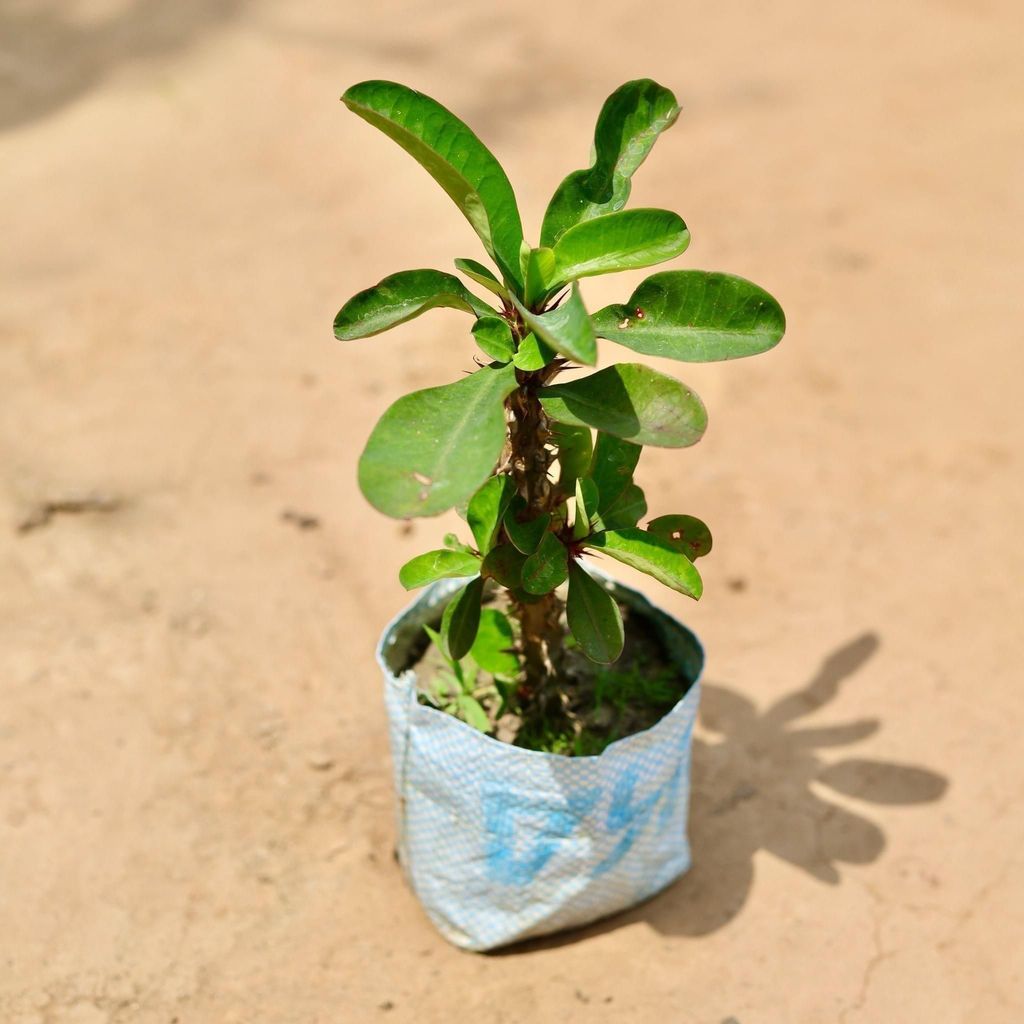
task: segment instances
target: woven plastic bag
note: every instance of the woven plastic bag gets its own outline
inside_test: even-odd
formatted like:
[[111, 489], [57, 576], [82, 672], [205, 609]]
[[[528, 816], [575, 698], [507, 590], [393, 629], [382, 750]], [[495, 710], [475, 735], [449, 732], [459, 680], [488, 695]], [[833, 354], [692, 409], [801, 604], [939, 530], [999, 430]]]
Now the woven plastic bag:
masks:
[[599, 756], [571, 757], [522, 749], [493, 739], [448, 714], [418, 703], [415, 672], [405, 667], [424, 623], [436, 623], [447, 600], [466, 581], [445, 579], [428, 588], [385, 629], [376, 655], [383, 671], [398, 808], [398, 855], [410, 884], [436, 927], [451, 943], [476, 952], [583, 924], [630, 907], [657, 893], [689, 868], [690, 852], [686, 834], [690, 773], [691, 737], [699, 700], [704, 653], [694, 634], [635, 591], [598, 576], [618, 599], [646, 617], [660, 636], [684, 680], [692, 684], [678, 704], [650, 729], [612, 743]]

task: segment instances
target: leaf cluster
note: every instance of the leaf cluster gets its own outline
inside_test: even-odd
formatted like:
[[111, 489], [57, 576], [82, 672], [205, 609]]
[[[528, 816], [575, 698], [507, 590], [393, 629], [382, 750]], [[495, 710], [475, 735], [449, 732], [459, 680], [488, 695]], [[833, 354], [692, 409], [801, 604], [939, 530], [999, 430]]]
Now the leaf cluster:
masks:
[[[446, 609], [437, 641], [454, 665], [469, 654], [484, 629], [508, 642], [505, 656], [514, 656], [512, 632], [481, 607], [489, 581], [508, 590], [513, 606], [528, 605], [567, 583], [566, 616], [569, 630], [586, 656], [601, 664], [613, 663], [623, 649], [623, 624], [617, 604], [584, 565], [587, 557], [604, 556], [634, 567], [680, 593], [699, 599], [703, 583], [693, 562], [712, 548], [709, 529], [692, 515], [664, 515], [638, 525], [647, 512], [645, 496], [633, 477], [643, 445], [682, 449], [700, 440], [708, 419], [698, 394], [673, 377], [636, 362], [619, 363], [562, 382], [558, 377], [570, 365], [596, 366], [599, 338], [641, 353], [687, 362], [732, 359], [767, 351], [784, 335], [785, 319], [777, 300], [752, 282], [728, 274], [695, 270], [664, 270], [646, 278], [625, 301], [588, 313], [578, 282], [586, 277], [653, 266], [681, 255], [691, 242], [688, 228], [676, 213], [658, 209], [626, 209], [633, 175], [680, 110], [670, 90], [646, 79], [625, 83], [607, 99], [597, 120], [591, 165], [565, 176], [547, 207], [536, 247], [525, 241], [515, 194], [502, 166], [467, 125], [433, 99], [397, 83], [370, 80], [351, 87], [342, 98], [347, 107], [395, 141], [430, 173], [474, 228], [493, 267], [471, 258], [455, 259], [455, 268], [469, 283], [435, 268], [394, 273], [346, 302], [335, 319], [335, 337], [347, 341], [376, 335], [439, 306], [468, 313], [470, 333], [481, 354], [475, 371], [447, 384], [413, 392], [395, 401], [373, 429], [359, 462], [359, 487], [372, 505], [393, 518], [432, 516], [455, 507], [464, 513], [474, 543], [447, 537], [445, 547], [417, 556], [401, 568], [400, 580], [408, 590], [446, 577], [468, 580]], [[527, 497], [509, 465], [511, 403], [516, 392], [538, 406], [554, 471], [552, 498], [541, 506]], [[473, 684], [456, 675], [449, 700], [472, 716]]]

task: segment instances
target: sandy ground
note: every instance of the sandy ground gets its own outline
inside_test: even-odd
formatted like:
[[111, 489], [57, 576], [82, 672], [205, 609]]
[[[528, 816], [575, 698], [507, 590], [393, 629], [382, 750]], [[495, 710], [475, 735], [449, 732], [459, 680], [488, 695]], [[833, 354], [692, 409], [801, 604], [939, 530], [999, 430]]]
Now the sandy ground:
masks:
[[[0, 0], [0, 1019], [7, 1024], [620, 1021], [737, 1024], [1016, 1024], [1024, 1018], [1024, 760], [1021, 756], [1022, 474], [1020, 239], [1022, 156], [1020, 5], [1012, 0], [839, 4], [655, 2], [628, 16], [625, 5], [571, 3], [488, 10], [480, 4]], [[707, 641], [710, 684], [696, 753], [692, 873], [648, 905], [578, 934], [490, 958], [456, 952], [434, 933], [395, 868], [385, 722], [372, 650], [381, 626], [404, 600], [394, 572], [450, 523], [419, 520], [409, 532], [369, 511], [355, 488], [355, 458], [377, 415], [404, 391], [457, 378], [474, 352], [461, 315], [440, 311], [386, 337], [342, 347], [329, 329], [341, 301], [390, 271], [480, 254], [470, 230], [424, 172], [336, 102], [344, 86], [367, 77], [396, 77], [433, 94], [464, 115], [507, 165], [532, 236], [555, 183], [584, 160], [599, 102], [620, 81], [647, 74], [675, 88], [686, 110], [636, 179], [636, 202], [679, 209], [695, 239], [681, 263], [751, 276], [782, 299], [792, 327], [775, 353], [734, 365], [669, 367], [705, 396], [712, 426], [695, 450], [645, 453], [640, 473], [654, 512], [695, 511], [717, 536], [700, 606], [656, 593]], [[621, 300], [635, 281], [619, 277], [586, 287], [592, 306]], [[603, 359], [630, 358], [606, 342]]]

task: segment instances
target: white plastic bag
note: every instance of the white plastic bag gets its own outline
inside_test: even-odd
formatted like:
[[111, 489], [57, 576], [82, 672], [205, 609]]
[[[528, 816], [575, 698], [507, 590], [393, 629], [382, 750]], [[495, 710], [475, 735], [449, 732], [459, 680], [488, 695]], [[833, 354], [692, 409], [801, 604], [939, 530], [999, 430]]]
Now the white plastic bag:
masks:
[[652, 728], [612, 743], [597, 757], [570, 757], [527, 750], [494, 740], [450, 715], [418, 703], [414, 670], [402, 670], [424, 623], [436, 623], [446, 601], [466, 581], [448, 580], [431, 585], [385, 629], [376, 655], [384, 673], [398, 808], [398, 854], [410, 883], [434, 924], [455, 945], [479, 951], [586, 923], [634, 905], [661, 890], [689, 868], [690, 852], [686, 836], [692, 731], [698, 706], [704, 652], [693, 634], [634, 590], [604, 580], [616, 597], [648, 618], [691, 687], [681, 701]]

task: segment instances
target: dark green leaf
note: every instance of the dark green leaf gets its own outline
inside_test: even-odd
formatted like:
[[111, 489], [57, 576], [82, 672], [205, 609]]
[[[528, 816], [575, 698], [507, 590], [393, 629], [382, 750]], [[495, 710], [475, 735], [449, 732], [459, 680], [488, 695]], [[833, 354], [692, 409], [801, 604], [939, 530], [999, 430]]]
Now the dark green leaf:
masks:
[[603, 511], [612, 505], [630, 483], [642, 450], [641, 446], [599, 430], [589, 473], [597, 485], [601, 503], [598, 511]]
[[596, 341], [591, 322], [580, 296], [578, 285], [573, 284], [570, 294], [561, 305], [545, 313], [533, 313], [512, 296], [512, 300], [526, 324], [537, 337], [560, 353], [586, 365], [595, 365], [597, 355]]
[[535, 334], [529, 333], [520, 343], [513, 360], [514, 365], [519, 369], [529, 372], [538, 370], [549, 364], [558, 354], [554, 349], [538, 339]]
[[509, 539], [518, 550], [528, 555], [536, 550], [549, 525], [551, 517], [549, 513], [543, 513], [528, 521], [520, 520], [525, 513], [527, 506], [525, 500], [516, 495], [504, 517], [504, 527]]
[[546, 594], [553, 590], [566, 579], [568, 554], [564, 545], [552, 532], [546, 532], [543, 537], [536, 551], [527, 558], [522, 571], [522, 588], [528, 593], [536, 595]]
[[778, 343], [785, 331], [785, 317], [777, 301], [760, 287], [742, 278], [722, 273], [698, 271], [666, 271], [651, 276], [639, 285], [626, 304], [607, 306], [592, 317], [597, 335], [641, 353], [693, 362], [721, 360], [753, 355], [768, 350]]
[[557, 446], [560, 469], [559, 483], [566, 492], [573, 492], [576, 479], [586, 473], [590, 464], [593, 448], [592, 435], [589, 428], [557, 423], [551, 423], [552, 442]]
[[416, 556], [408, 562], [400, 569], [399, 576], [400, 583], [407, 590], [415, 589], [443, 578], [475, 576], [480, 570], [480, 560], [477, 556], [458, 551], [439, 549]]
[[630, 190], [630, 178], [646, 157], [660, 133], [675, 123], [680, 109], [672, 93], [651, 80], [644, 79], [625, 83], [609, 96], [601, 110], [595, 130], [593, 164], [589, 169], [572, 172], [558, 187], [546, 211], [541, 232], [541, 246], [553, 246], [568, 228], [602, 214], [621, 209], [627, 201]]
[[648, 531], [665, 540], [681, 550], [691, 562], [709, 553], [712, 548], [712, 537], [709, 529], [701, 520], [689, 515], [676, 514], [657, 517], [647, 524]]
[[569, 584], [566, 609], [568, 627], [583, 653], [591, 660], [600, 664], [611, 664], [620, 656], [624, 643], [624, 632], [621, 614], [617, 603], [610, 593], [575, 560], [569, 567]]
[[471, 130], [451, 112], [431, 98], [397, 83], [382, 81], [366, 81], [349, 88], [341, 99], [349, 108], [397, 142], [429, 172], [453, 200], [469, 221], [507, 279], [520, 285], [519, 258], [523, 235], [520, 217], [512, 187], [501, 165]]
[[503, 363], [510, 361], [515, 353], [515, 348], [510, 326], [504, 319], [496, 315], [488, 315], [477, 320], [472, 329], [473, 336], [481, 350], [491, 358]]
[[636, 526], [639, 521], [648, 511], [644, 493], [637, 485], [630, 483], [618, 496], [599, 513], [597, 520], [593, 525], [595, 530], [616, 530]]
[[445, 609], [442, 618], [440, 633], [442, 640], [442, 648], [450, 658], [458, 661], [468, 653], [472, 646], [476, 636], [480, 620], [484, 581], [482, 577], [477, 577], [456, 593]]
[[598, 488], [592, 478], [578, 478], [575, 487], [575, 515], [573, 527], [573, 539], [580, 540], [591, 532], [590, 524], [592, 516], [596, 514], [600, 501]]
[[507, 289], [502, 284], [487, 267], [475, 260], [468, 258], [461, 258], [454, 261], [456, 268], [471, 279], [504, 300], [508, 295]]
[[479, 315], [493, 311], [469, 292], [457, 277], [435, 270], [426, 269], [405, 271], [388, 276], [376, 285], [358, 293], [345, 304], [336, 316], [334, 323], [334, 335], [342, 341], [368, 337], [380, 333], [409, 320], [432, 308], [447, 307], [460, 309]]
[[602, 551], [606, 554], [651, 576], [658, 581], [684, 595], [698, 600], [702, 592], [702, 583], [699, 573], [688, 558], [673, 544], [643, 530], [634, 527], [620, 530], [610, 530], [592, 535], [586, 542], [586, 546]]
[[557, 268], [548, 278], [557, 284], [589, 276], [647, 267], [673, 258], [683, 252], [689, 244], [690, 235], [682, 219], [676, 213], [654, 209], [638, 209], [613, 212], [583, 222], [569, 229], [562, 235], [554, 249]]
[[498, 609], [486, 608], [482, 610], [480, 623], [476, 639], [469, 654], [479, 667], [497, 677], [508, 678], [516, 677], [520, 669], [519, 660], [515, 652], [515, 639], [512, 625], [508, 617]]
[[502, 368], [485, 367], [454, 383], [411, 393], [398, 400], [385, 412], [372, 433], [359, 461], [359, 486], [370, 503], [382, 513], [397, 518], [435, 515], [468, 499], [492, 472], [505, 442], [506, 431], [504, 399], [517, 387], [514, 367], [510, 363]]
[[474, 494], [469, 503], [467, 511], [467, 521], [472, 531], [481, 555], [486, 555], [493, 547], [505, 513], [515, 493], [515, 486], [510, 476], [503, 474], [491, 478]]
[[500, 544], [492, 549], [485, 557], [480, 570], [483, 576], [495, 579], [498, 584], [510, 589], [520, 587], [522, 571], [526, 556], [518, 551], [512, 544]]
[[539, 397], [548, 416], [560, 422], [590, 426], [638, 444], [673, 448], [690, 446], [699, 440], [706, 426], [706, 412], [698, 396], [679, 381], [639, 364], [618, 364], [571, 382], [548, 386], [540, 391]]

